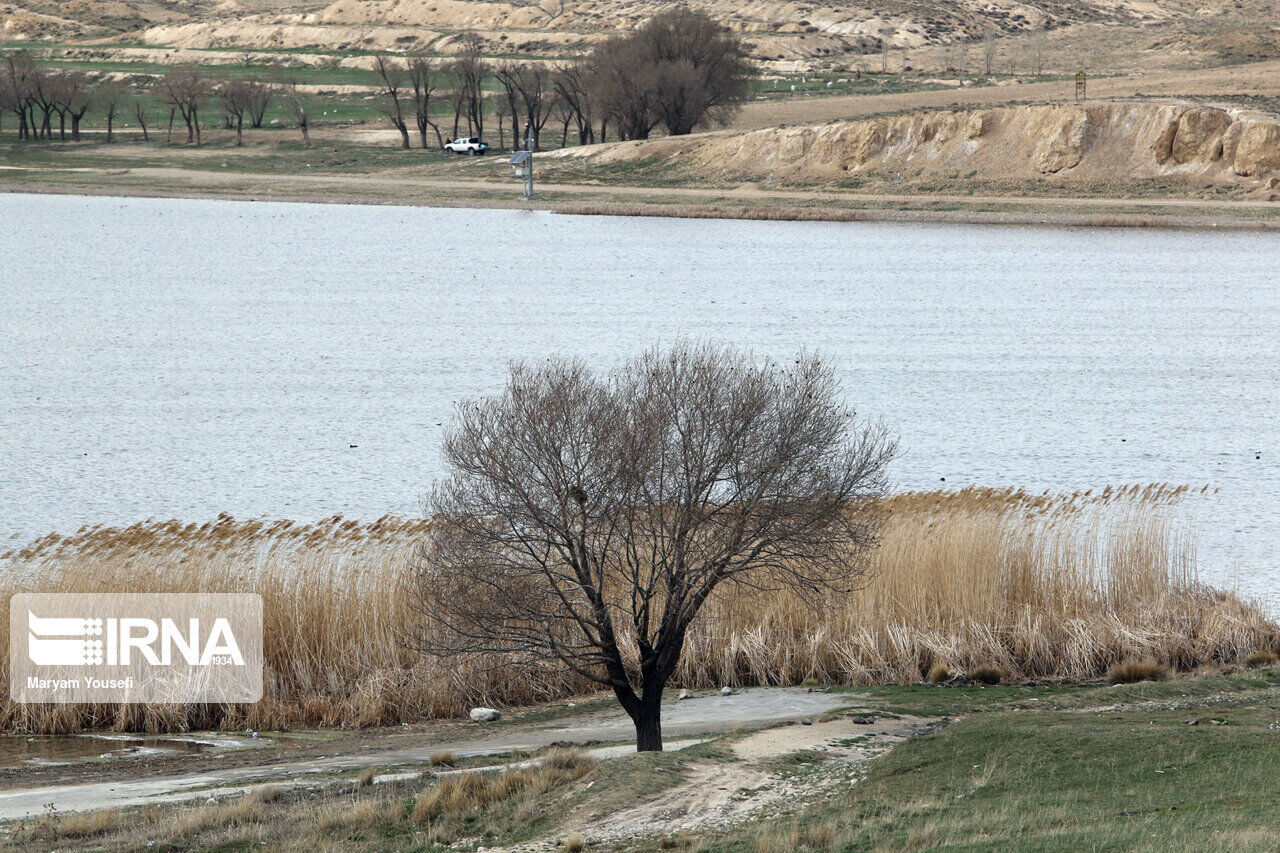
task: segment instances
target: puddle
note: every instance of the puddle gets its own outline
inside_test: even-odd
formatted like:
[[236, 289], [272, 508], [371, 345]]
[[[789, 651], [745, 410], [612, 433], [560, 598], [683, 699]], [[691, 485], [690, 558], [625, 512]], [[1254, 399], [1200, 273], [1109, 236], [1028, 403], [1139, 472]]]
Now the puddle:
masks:
[[210, 732], [175, 735], [144, 735], [121, 733], [96, 733], [76, 735], [0, 735], [0, 768], [61, 765], [140, 755], [166, 755], [199, 754], [268, 746], [272, 739]]

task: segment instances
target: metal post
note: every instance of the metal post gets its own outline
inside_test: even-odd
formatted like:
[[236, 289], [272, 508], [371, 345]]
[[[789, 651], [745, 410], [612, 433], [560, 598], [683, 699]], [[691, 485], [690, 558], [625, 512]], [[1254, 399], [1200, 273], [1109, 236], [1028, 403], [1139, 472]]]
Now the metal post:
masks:
[[526, 178], [525, 199], [531, 199], [535, 198], [534, 187], [533, 164], [533, 132], [531, 123], [526, 123], [526, 148], [528, 155], [526, 162]]

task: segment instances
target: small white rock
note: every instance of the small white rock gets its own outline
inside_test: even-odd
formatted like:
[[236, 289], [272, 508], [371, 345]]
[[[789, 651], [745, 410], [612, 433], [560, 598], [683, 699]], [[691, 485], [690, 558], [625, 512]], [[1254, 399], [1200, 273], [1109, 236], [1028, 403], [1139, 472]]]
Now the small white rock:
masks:
[[478, 707], [470, 710], [469, 715], [471, 720], [479, 723], [492, 722], [501, 718], [501, 712], [496, 709], [483, 707]]
[[679, 694], [678, 697], [679, 700], [683, 700], [690, 699], [694, 698], [692, 692], [686, 689], [682, 689]]
[[733, 694], [734, 692], [732, 688], [728, 686], [724, 686], [720, 692], [724, 696], [728, 696]]

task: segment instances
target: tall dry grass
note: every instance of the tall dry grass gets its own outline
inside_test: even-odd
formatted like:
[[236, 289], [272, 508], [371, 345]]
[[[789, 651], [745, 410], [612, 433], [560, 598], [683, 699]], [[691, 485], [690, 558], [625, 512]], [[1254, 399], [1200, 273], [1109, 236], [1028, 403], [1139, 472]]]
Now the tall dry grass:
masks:
[[[988, 664], [1010, 677], [1093, 678], [1123, 659], [1150, 658], [1175, 669], [1240, 661], [1257, 650], [1280, 647], [1280, 628], [1252, 604], [1198, 584], [1194, 543], [1177, 523], [1183, 488], [1152, 486], [1038, 497], [1013, 489], [901, 494], [885, 500], [885, 526], [872, 573], [859, 591], [820, 606], [793, 596], [727, 591], [710, 602], [690, 637], [677, 678], [682, 685], [914, 682], [939, 663], [958, 672]], [[120, 529], [88, 528], [68, 537], [50, 536], [4, 556], [0, 595], [40, 591], [255, 591], [265, 598], [266, 667], [264, 700], [254, 705], [148, 706], [19, 706], [7, 702], [0, 710], [0, 729], [51, 732], [97, 727], [151, 731], [211, 727], [228, 729], [387, 724], [459, 713], [472, 703], [520, 704], [564, 696], [589, 686], [552, 664], [531, 668], [497, 660], [466, 666], [423, 657], [401, 646], [402, 631], [411, 623], [398, 586], [411, 549], [428, 531], [429, 521], [386, 518], [368, 524], [336, 517], [314, 524], [234, 520], [226, 515], [208, 524], [148, 523]], [[0, 644], [8, 645], [7, 611], [0, 609]], [[0, 672], [7, 668], [8, 652], [0, 647]]]

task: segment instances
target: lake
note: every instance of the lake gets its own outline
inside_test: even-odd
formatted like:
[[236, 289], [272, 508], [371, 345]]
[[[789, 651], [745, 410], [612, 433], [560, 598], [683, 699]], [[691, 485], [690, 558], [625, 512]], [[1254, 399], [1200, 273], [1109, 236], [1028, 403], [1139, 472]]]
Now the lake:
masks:
[[859, 411], [889, 423], [905, 450], [892, 472], [898, 489], [1000, 485], [1063, 491], [1158, 480], [1218, 490], [1195, 506], [1204, 576], [1269, 599], [1280, 575], [1280, 298], [1276, 271], [1280, 234], [584, 217], [529, 212], [0, 194], [0, 545], [92, 523], [120, 524], [151, 518], [210, 519], [219, 513], [309, 520], [337, 513], [363, 518], [419, 512], [419, 496], [440, 473], [437, 447], [455, 400], [500, 389], [509, 360], [573, 354], [605, 369], [648, 346], [686, 336], [726, 339], [782, 360], [806, 346], [838, 361]]

